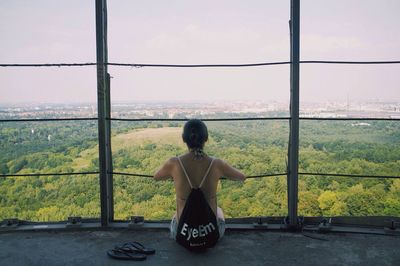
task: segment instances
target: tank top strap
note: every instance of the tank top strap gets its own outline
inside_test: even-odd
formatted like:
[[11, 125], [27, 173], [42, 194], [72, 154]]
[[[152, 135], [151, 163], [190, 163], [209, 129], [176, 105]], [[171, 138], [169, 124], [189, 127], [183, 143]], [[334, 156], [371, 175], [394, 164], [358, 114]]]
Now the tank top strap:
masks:
[[212, 159], [208, 168], [199, 186], [199, 188], [201, 188], [207, 177], [210, 171], [213, 164], [215, 158], [212, 158]]
[[185, 168], [184, 167], [182, 162], [180, 158], [181, 157], [177, 157], [180, 165], [186, 177], [191, 188], [193, 188], [193, 186], [187, 173]]

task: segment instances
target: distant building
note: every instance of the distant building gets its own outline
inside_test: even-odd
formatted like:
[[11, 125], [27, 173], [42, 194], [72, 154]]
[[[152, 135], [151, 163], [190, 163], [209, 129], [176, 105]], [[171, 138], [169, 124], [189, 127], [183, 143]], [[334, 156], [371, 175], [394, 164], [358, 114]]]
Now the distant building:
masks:
[[368, 123], [362, 122], [358, 122], [360, 123], [353, 123], [352, 126], [370, 126], [370, 124]]

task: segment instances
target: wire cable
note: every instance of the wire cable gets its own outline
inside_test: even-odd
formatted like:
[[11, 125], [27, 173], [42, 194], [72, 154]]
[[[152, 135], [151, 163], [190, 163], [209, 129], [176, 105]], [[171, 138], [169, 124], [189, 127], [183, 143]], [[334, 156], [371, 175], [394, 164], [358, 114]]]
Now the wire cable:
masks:
[[[291, 64], [291, 61], [278, 61], [276, 62], [247, 63], [231, 64], [159, 64], [137, 63], [115, 63], [111, 62], [98, 65], [102, 65], [126, 67], [138, 68], [147, 67], [175, 68], [214, 68], [237, 67], [254, 67], [276, 65], [284, 65]], [[304, 60], [298, 62], [301, 64], [355, 64], [359, 65], [384, 64], [400, 64], [400, 60], [384, 61], [346, 61], [324, 60]], [[50, 63], [38, 64], [34, 63], [30, 64], [23, 63], [19, 64], [5, 64], [7, 63], [0, 64], [0, 67], [74, 67], [91, 66], [95, 66], [99, 64], [91, 62], [89, 63]]]
[[[136, 68], [149, 67], [154, 67], [177, 68], [200, 68], [237, 67], [253, 67], [262, 66], [277, 65], [281, 65], [290, 64], [290, 61], [283, 61], [281, 62], [271, 62], [253, 63], [231, 64], [158, 64], [136, 63], [112, 63], [98, 64], [101, 65], [115, 66]], [[26, 64], [0, 64], [0, 67], [71, 67], [92, 66], [97, 65], [97, 63], [55, 63], [33, 64]]]
[[[372, 117], [368, 118], [364, 117], [353, 117], [339, 118], [341, 117], [333, 118], [311, 117], [300, 117], [299, 120], [306, 120], [329, 121], [400, 121], [400, 118], [380, 118]], [[32, 122], [71, 121], [96, 121], [99, 119], [97, 117], [93, 118], [92, 117], [88, 118], [55, 118], [21, 119], [0, 119], [0, 123], [5, 122]], [[238, 121], [277, 120], [290, 120], [292, 117], [250, 117], [218, 118], [201, 118], [202, 121], [206, 121], [210, 122], [215, 121]], [[106, 120], [115, 121], [145, 122], [158, 121], [185, 122], [192, 118], [106, 118]]]
[[0, 64], [0, 67], [69, 67], [94, 66], [98, 64], [96, 63], [53, 63], [35, 64], [36, 63], [30, 64], [26, 64], [22, 63], [24, 64]]
[[299, 117], [300, 120], [317, 120], [324, 121], [322, 120], [329, 121], [400, 121], [400, 117], [398, 118], [391, 118], [393, 117], [387, 118], [379, 118], [373, 117], [375, 118], [363, 117], [334, 117], [330, 118], [316, 117]]
[[[264, 120], [288, 120], [291, 118], [289, 117], [246, 117], [242, 118], [201, 118], [202, 121], [245, 121]], [[133, 121], [137, 122], [152, 121], [187, 121], [191, 119], [192, 118], [170, 118], [172, 119], [166, 118], [131, 118], [133, 119], [125, 118], [108, 118], [105, 120], [118, 121]]]
[[[376, 175], [371, 175], [349, 174], [325, 173], [302, 172], [298, 172], [299, 175], [322, 176], [350, 177], [365, 178], [382, 178], [399, 179], [400, 176]], [[0, 174], [0, 177], [6, 177], [29, 176], [52, 176], [79, 175], [83, 175], [100, 174], [100, 171], [95, 171], [91, 172], [87, 172], [57, 173], [35, 173], [13, 174]], [[285, 176], [289, 173], [266, 173], [266, 174], [246, 176], [246, 179], [251, 178], [273, 177], [276, 176]], [[146, 177], [153, 177], [153, 175], [122, 172], [112, 172], [108, 174], [123, 175], [129, 176]], [[226, 179], [224, 176], [222, 179]]]
[[400, 178], [400, 176], [396, 176], [380, 175], [368, 175], [354, 174], [350, 174], [324, 173], [300, 172], [297, 174], [301, 175], [320, 176], [329, 176], [344, 177], [348, 177], [367, 178], [387, 178], [396, 179]]
[[270, 62], [252, 63], [230, 64], [141, 64], [119, 63], [107, 63], [107, 65], [112, 66], [133, 67], [139, 68], [144, 67], [153, 67], [174, 68], [215, 68], [236, 67], [257, 67], [261, 66], [280, 65], [290, 64], [292, 62], [288, 61], [282, 61], [278, 62]]
[[100, 174], [100, 172], [96, 171], [92, 172], [74, 172], [68, 173], [64, 172], [58, 173], [33, 173], [15, 174], [0, 174], [0, 177], [21, 177], [26, 176], [30, 177], [41, 176], [57, 176], [76, 175], [87, 175]]
[[304, 60], [299, 62], [299, 63], [304, 64], [359, 64], [363, 65], [368, 64], [400, 64], [400, 61], [396, 60], [390, 61], [347, 61], [323, 60]]
[[94, 118], [47, 118], [29, 119], [0, 119], [0, 123], [5, 122], [41, 122], [50, 121], [48, 122], [55, 121], [92, 121], [96, 120], [97, 122], [98, 118], [96, 117]]
[[152, 178], [153, 176], [154, 175], [142, 174], [131, 173], [121, 172], [112, 172], [112, 174], [117, 175], [135, 176], [138, 177], [148, 177]]
[[[246, 176], [246, 179], [251, 178], [271, 177], [278, 176], [285, 176], [288, 174], [286, 173], [274, 173], [272, 174], [264, 174], [260, 175]], [[148, 177], [152, 178], [153, 176], [154, 175], [142, 174], [131, 173], [121, 172], [112, 172], [112, 174], [119, 175], [133, 176], [140, 177]], [[222, 177], [221, 179], [227, 179], [226, 177]]]

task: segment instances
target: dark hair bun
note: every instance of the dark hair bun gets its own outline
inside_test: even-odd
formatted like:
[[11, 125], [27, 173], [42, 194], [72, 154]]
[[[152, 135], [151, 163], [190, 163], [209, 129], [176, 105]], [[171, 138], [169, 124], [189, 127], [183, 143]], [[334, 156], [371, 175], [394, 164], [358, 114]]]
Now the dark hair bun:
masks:
[[197, 148], [203, 149], [204, 144], [208, 139], [208, 133], [206, 125], [200, 120], [196, 119], [190, 119], [184, 126], [184, 130], [182, 135], [183, 139], [183, 140], [187, 145], [190, 149]]

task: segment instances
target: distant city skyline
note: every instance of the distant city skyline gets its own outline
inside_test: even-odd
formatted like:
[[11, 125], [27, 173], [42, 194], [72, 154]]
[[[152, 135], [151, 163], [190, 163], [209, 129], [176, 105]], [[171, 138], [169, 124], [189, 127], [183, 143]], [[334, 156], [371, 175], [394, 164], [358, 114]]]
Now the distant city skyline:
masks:
[[[146, 104], [152, 105], [161, 104], [165, 105], [184, 104], [192, 104], [196, 105], [209, 104], [245, 104], [243, 105], [255, 103], [270, 104], [278, 103], [279, 104], [287, 104], [288, 108], [291, 100], [280, 100], [282, 101], [274, 100], [269, 101], [261, 100], [199, 100], [187, 99], [185, 100], [139, 100], [135, 101], [131, 100], [125, 101], [112, 101], [111, 104], [113, 106], [126, 105], [130, 105], [134, 106]], [[46, 106], [44, 105], [53, 106], [64, 106], [95, 105], [97, 109], [97, 99], [92, 101], [62, 101], [64, 102], [46, 101], [0, 101], [0, 107], [11, 106], [16, 106], [20, 107], [25, 106]], [[301, 102], [303, 105], [316, 104], [322, 105], [327, 104], [346, 104], [353, 105], [377, 103], [388, 104], [396, 104], [400, 105], [400, 100], [392, 99], [394, 100], [388, 99], [384, 100], [380, 99], [372, 99], [360, 100], [350, 99], [348, 100], [332, 100], [314, 101], [306, 100]]]
[[[241, 102], [232, 102], [186, 103], [181, 102], [157, 103], [114, 103], [111, 107], [111, 118], [161, 118], [178, 119], [195, 117], [208, 118], [223, 118], [235, 116], [242, 117], [273, 117], [282, 116], [287, 117], [289, 114], [289, 103], [270, 102], [268, 103], [259, 101], [247, 102], [239, 101]], [[370, 118], [381, 118], [400, 119], [400, 102], [394, 103], [373, 102], [367, 103], [329, 102], [327, 103], [304, 103], [300, 108], [300, 117], [345, 118], [355, 117]], [[34, 103], [32, 104], [0, 104], [0, 119], [28, 119], [51, 118], [97, 117], [97, 107], [96, 103], [76, 104], [42, 104]]]
[[[108, 0], [108, 37], [110, 62], [184, 64], [251, 63], [281, 61], [289, 61], [289, 33], [290, 1], [247, 1], [223, 0], [185, 1], [181, 0], [161, 1], [150, 1]], [[204, 69], [135, 68], [108, 67], [111, 75], [111, 94], [113, 102], [234, 101], [241, 100], [290, 101], [289, 65], [234, 69], [230, 68]], [[94, 1], [6, 0], [0, 2], [0, 33], [2, 37], [0, 44], [0, 63], [54, 63], [95, 62], [95, 11]], [[301, 60], [354, 60], [359, 61], [400, 60], [400, 36], [399, 32], [400, 18], [397, 14], [400, 9], [400, 1], [392, 0], [379, 1], [351, 0], [323, 1], [301, 0]], [[300, 102], [351, 101], [400, 101], [400, 65], [305, 65], [301, 66], [300, 89]], [[96, 67], [76, 67], [72, 68], [0, 68], [0, 103], [25, 102], [95, 102], [97, 96]]]

